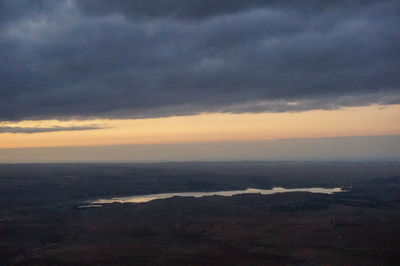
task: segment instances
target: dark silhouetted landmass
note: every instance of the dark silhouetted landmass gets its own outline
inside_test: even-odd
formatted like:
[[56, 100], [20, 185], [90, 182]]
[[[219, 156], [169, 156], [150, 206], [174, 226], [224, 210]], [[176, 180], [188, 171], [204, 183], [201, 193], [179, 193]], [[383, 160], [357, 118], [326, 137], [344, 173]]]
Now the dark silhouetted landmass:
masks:
[[[179, 163], [157, 164], [48, 164], [0, 165], [0, 265], [297, 265], [323, 264], [328, 265], [397, 265], [400, 261], [400, 163], [396, 162], [283, 162], [277, 163], [255, 162], [236, 163]], [[345, 187], [349, 192], [330, 195], [299, 192], [268, 195], [251, 194], [228, 197], [214, 196], [200, 198], [177, 197], [140, 204], [107, 204], [100, 208], [77, 209], [84, 200], [104, 197], [182, 191], [207, 191], [241, 189], [249, 187], [268, 188], [273, 186], [293, 187]]]

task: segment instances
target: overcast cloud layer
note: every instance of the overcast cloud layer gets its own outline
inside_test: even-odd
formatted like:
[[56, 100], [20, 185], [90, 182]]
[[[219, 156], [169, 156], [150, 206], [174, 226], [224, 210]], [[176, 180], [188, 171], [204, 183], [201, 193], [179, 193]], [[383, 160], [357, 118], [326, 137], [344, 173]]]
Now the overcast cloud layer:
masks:
[[399, 0], [363, 1], [316, 1], [202, 0], [139, 0], [133, 1], [73, 0], [1, 0], [0, 5], [0, 121], [31, 119], [111, 117], [150, 117], [213, 112], [250, 112], [325, 109], [362, 105], [400, 103], [400, 41], [399, 36], [400, 4]]

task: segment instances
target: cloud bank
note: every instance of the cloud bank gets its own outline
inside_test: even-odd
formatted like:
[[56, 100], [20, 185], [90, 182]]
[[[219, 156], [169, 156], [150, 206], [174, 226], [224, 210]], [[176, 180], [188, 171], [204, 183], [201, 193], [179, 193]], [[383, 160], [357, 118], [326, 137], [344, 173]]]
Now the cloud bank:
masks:
[[229, 112], [298, 111], [316, 109], [332, 109], [347, 106], [359, 106], [373, 104], [400, 104], [400, 43], [398, 31], [400, 3], [394, 0], [372, 1], [304, 1], [250, 0], [246, 1], [176, 0], [172, 1], [152, 0], [113, 1], [97, 0], [67, 0], [53, 1], [3, 0], [0, 5], [0, 121], [31, 119], [72, 118], [76, 119], [126, 117], [152, 117], [194, 114], [204, 112]]

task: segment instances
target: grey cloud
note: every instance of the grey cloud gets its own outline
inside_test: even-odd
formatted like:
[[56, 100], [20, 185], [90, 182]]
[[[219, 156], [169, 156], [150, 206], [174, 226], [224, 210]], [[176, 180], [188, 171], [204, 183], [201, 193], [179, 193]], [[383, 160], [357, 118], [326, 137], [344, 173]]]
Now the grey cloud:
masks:
[[[314, 109], [328, 109], [373, 104], [400, 103], [400, 74], [400, 45], [398, 33], [400, 3], [396, 1], [307, 1], [294, 4], [290, 1], [59, 1], [16, 1], [6, 0], [0, 6], [0, 14], [6, 6], [18, 5], [19, 9], [7, 17], [0, 27], [0, 120], [40, 119], [45, 118], [140, 117], [165, 116], [219, 111], [226, 112], [298, 111]], [[31, 3], [37, 3], [36, 8], [29, 12]]]
[[53, 12], [60, 7], [61, 2], [57, 1], [49, 0], [8, 0], [4, 1], [0, 1], [0, 26], [16, 20], [21, 19], [27, 18], [28, 19], [34, 16], [41, 15], [46, 15], [47, 12]]
[[99, 16], [108, 14], [119, 13], [131, 19], [168, 17], [173, 19], [196, 20], [222, 15], [238, 13], [249, 9], [260, 8], [280, 8], [301, 10], [303, 12], [322, 12], [329, 8], [333, 8], [337, 6], [345, 6], [350, 7], [364, 5], [373, 1], [363, 0], [348, 1], [344, 0], [334, 1], [306, 0], [301, 2], [289, 0], [196, 0], [176, 0], [172, 1], [156, 0], [122, 0], [118, 1], [98, 0], [78, 0], [74, 2], [86, 15], [95, 15]]
[[90, 130], [101, 129], [104, 127], [94, 126], [78, 126], [62, 127], [58, 126], [50, 127], [14, 127], [0, 126], [0, 133], [14, 133], [12, 134], [20, 133], [25, 134], [42, 133], [47, 132], [68, 131], [77, 131]]

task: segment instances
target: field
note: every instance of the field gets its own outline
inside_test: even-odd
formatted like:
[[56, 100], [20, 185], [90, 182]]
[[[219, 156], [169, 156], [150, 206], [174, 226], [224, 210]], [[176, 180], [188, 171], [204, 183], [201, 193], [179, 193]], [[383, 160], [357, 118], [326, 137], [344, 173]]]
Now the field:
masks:
[[[319, 265], [395, 265], [400, 263], [400, 162], [232, 162], [228, 163], [105, 164], [30, 164], [0, 165], [0, 265], [269, 265]], [[78, 209], [79, 205], [86, 200], [104, 197], [167, 192], [208, 191], [254, 188], [270, 188], [274, 186], [294, 187], [345, 187], [348, 192], [329, 195], [301, 192], [266, 195], [251, 194], [228, 197], [214, 196], [201, 198], [177, 197], [140, 204], [106, 204], [102, 208]]]

